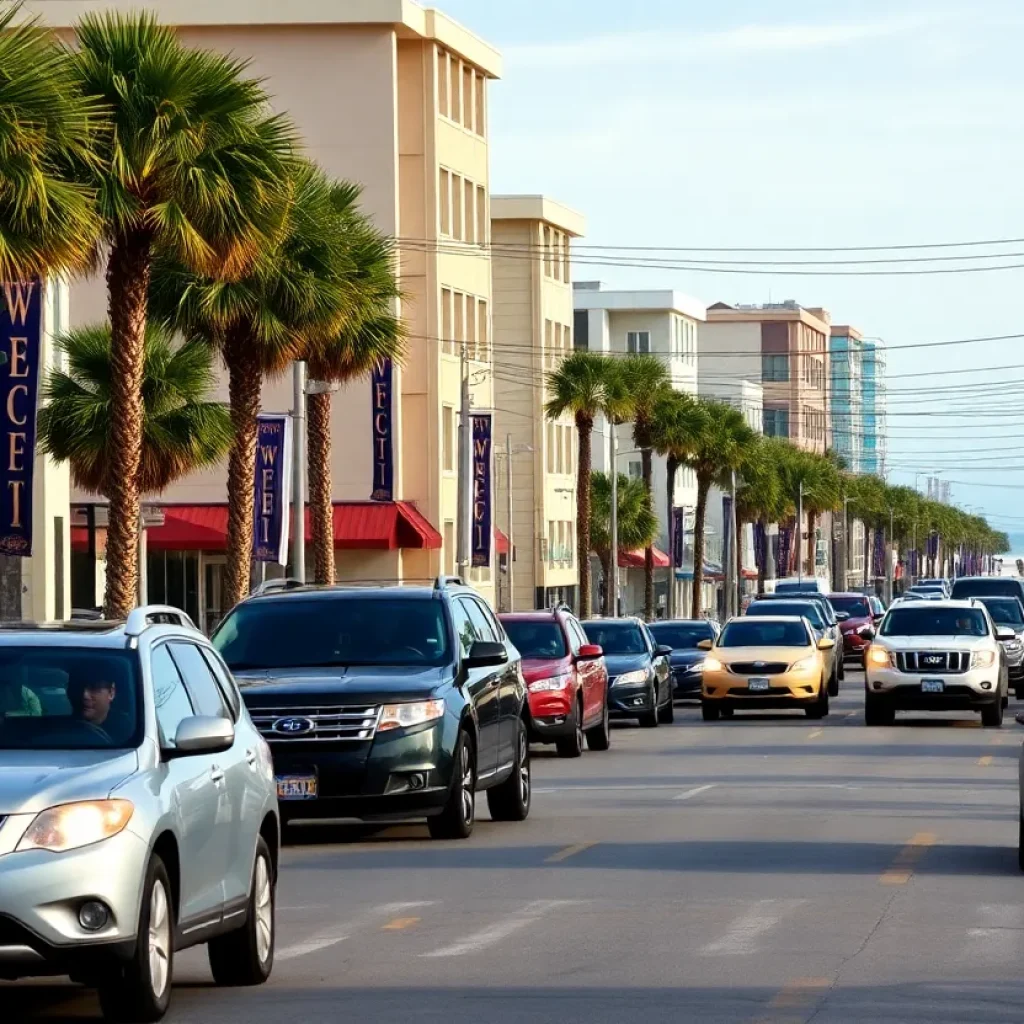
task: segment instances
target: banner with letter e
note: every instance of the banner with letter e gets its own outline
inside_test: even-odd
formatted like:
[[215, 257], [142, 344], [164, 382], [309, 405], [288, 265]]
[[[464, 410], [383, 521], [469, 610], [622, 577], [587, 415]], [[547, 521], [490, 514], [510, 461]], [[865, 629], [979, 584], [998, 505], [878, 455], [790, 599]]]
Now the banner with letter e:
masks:
[[290, 415], [271, 414], [259, 416], [256, 458], [255, 495], [254, 561], [287, 565], [288, 555], [291, 487], [291, 446], [292, 423]]
[[490, 565], [493, 539], [492, 513], [492, 415], [487, 413], [472, 415], [472, 467], [473, 471], [472, 512], [472, 567], [485, 567]]
[[373, 485], [370, 500], [388, 502], [394, 501], [393, 416], [393, 364], [391, 359], [385, 358], [373, 367], [371, 380], [372, 388]]

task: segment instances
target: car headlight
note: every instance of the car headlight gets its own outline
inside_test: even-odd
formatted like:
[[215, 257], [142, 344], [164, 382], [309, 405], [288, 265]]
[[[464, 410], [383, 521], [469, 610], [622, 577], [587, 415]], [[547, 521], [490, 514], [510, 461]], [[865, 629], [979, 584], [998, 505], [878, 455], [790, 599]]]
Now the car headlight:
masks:
[[868, 625], [864, 625], [857, 628], [855, 631], [858, 634], [869, 638], [873, 638], [875, 634], [873, 626]]
[[703, 661], [693, 663], [685, 667], [687, 671], [696, 672], [700, 672], [704, 671], [705, 665], [705, 661], [701, 660]]
[[445, 712], [445, 700], [436, 699], [425, 701], [386, 705], [384, 706], [377, 732], [411, 727], [427, 723], [442, 718]]
[[971, 668], [986, 668], [990, 667], [995, 663], [996, 655], [994, 651], [977, 651], [973, 653], [971, 660]]
[[615, 686], [636, 685], [646, 683], [649, 677], [647, 670], [635, 670], [623, 674], [617, 677], [614, 684]]
[[1006, 642], [1005, 646], [1005, 650], [1010, 653], [1017, 653], [1024, 649], [1024, 645], [1019, 638], [1017, 639]]
[[529, 692], [559, 691], [567, 687], [572, 681], [572, 673], [566, 673], [555, 676], [527, 683]]
[[64, 804], [47, 809], [36, 816], [18, 843], [17, 851], [42, 850], [59, 853], [91, 845], [116, 836], [127, 826], [134, 812], [134, 805], [128, 800], [102, 800]]
[[708, 672], [715, 672], [722, 671], [724, 667], [723, 663], [718, 658], [708, 657], [703, 661], [703, 671]]
[[868, 664], [877, 667], [890, 667], [893, 663], [892, 653], [886, 649], [881, 647], [874, 646], [869, 649], [867, 657]]
[[802, 672], [815, 671], [818, 667], [817, 659], [812, 656], [801, 659], [791, 666], [791, 672], [797, 673]]

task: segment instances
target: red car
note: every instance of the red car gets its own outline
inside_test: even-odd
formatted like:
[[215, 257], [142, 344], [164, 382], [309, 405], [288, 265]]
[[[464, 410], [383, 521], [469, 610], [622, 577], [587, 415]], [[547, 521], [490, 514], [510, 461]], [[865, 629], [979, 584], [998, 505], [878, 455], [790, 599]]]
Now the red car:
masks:
[[875, 625], [883, 617], [879, 599], [857, 593], [832, 593], [828, 597], [840, 619], [839, 624], [843, 639], [844, 657], [862, 660], [875, 635]]
[[498, 617], [522, 659], [522, 672], [527, 685], [530, 714], [529, 730], [532, 742], [555, 744], [560, 757], [580, 757], [585, 741], [590, 750], [605, 751], [610, 745], [608, 694], [608, 674], [601, 647], [590, 644], [578, 620], [566, 609], [505, 614]]

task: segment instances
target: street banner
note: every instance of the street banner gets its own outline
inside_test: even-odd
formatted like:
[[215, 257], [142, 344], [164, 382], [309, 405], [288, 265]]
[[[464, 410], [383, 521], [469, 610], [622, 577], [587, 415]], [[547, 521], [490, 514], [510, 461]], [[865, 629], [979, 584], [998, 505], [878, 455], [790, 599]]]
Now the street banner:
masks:
[[492, 415], [487, 413], [472, 415], [472, 445], [473, 496], [472, 515], [472, 567], [485, 567], [490, 565], [493, 536], [492, 517]]
[[255, 519], [253, 559], [258, 562], [275, 563], [286, 566], [288, 558], [291, 485], [291, 443], [292, 421], [289, 415], [269, 414], [259, 416], [255, 485]]
[[756, 564], [759, 571], [765, 571], [767, 566], [768, 538], [766, 526], [763, 522], [759, 521], [754, 524], [754, 551]]
[[928, 538], [927, 547], [927, 554], [929, 558], [935, 558], [938, 553], [939, 535], [935, 532], [931, 532]]
[[391, 358], [385, 358], [375, 365], [372, 371], [372, 399], [373, 477], [372, 501], [390, 502], [394, 500], [394, 467], [393, 456], [394, 440], [393, 417], [393, 364]]
[[886, 541], [885, 534], [880, 530], [876, 530], [874, 536], [874, 541], [873, 576], [878, 577], [886, 576]]
[[778, 556], [777, 573], [780, 579], [789, 576], [793, 529], [792, 525], [787, 524], [779, 527], [778, 538]]
[[732, 507], [733, 503], [731, 495], [722, 495], [722, 533], [723, 537], [722, 548], [722, 562], [723, 568], [734, 564], [734, 558], [732, 554], [734, 543], [734, 538], [732, 528]]
[[32, 535], [33, 513], [32, 502], [36, 439], [36, 418], [41, 352], [42, 306], [42, 285], [38, 279], [0, 283], [0, 399], [3, 411], [2, 461], [3, 471], [0, 481], [0, 554], [30, 557], [34, 539]]
[[673, 560], [675, 569], [682, 569], [684, 564], [685, 542], [685, 507], [673, 507], [672, 514]]

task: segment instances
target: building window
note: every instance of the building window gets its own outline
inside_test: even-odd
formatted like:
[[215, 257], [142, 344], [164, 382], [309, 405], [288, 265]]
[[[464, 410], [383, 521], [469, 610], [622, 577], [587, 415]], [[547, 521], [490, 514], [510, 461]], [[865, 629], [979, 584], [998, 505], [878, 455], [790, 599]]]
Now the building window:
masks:
[[444, 117], [449, 118], [451, 113], [450, 56], [447, 51], [438, 48], [437, 54], [438, 72], [439, 113]]
[[631, 354], [649, 354], [651, 351], [651, 339], [650, 332], [646, 331], [640, 332], [627, 332], [627, 352]]
[[453, 354], [456, 350], [456, 340], [453, 332], [454, 326], [453, 313], [454, 305], [453, 290], [444, 287], [441, 294], [442, 314], [442, 335], [443, 351]]
[[764, 431], [766, 436], [788, 438], [790, 434], [789, 413], [788, 409], [777, 409], [765, 408], [764, 413]]
[[475, 79], [475, 131], [478, 136], [485, 137], [486, 133], [485, 102], [486, 90], [486, 80], [484, 76], [478, 73]]
[[628, 474], [631, 479], [642, 479], [642, 461], [630, 461], [628, 465]]
[[788, 355], [762, 355], [762, 377], [765, 382], [789, 382], [789, 362]]
[[[453, 230], [453, 237], [461, 241], [465, 241], [465, 223], [463, 205], [463, 189], [461, 175], [452, 174], [452, 198], [453, 214], [452, 218]], [[467, 213], [472, 218], [472, 207]]]
[[487, 194], [484, 186], [478, 184], [476, 191], [477, 233], [477, 242], [482, 245], [488, 244], [489, 240], [489, 221], [487, 215]]
[[589, 313], [584, 310], [578, 310], [574, 312], [574, 346], [576, 350], [589, 350]]
[[455, 442], [454, 419], [454, 410], [453, 406], [443, 405], [442, 410], [442, 431], [443, 467], [445, 472], [453, 473], [455, 469]]
[[470, 66], [462, 64], [462, 73], [463, 86], [462, 90], [463, 108], [461, 124], [472, 131], [474, 127], [474, 117], [473, 110], [475, 94], [474, 83], [474, 70]]
[[480, 298], [477, 302], [477, 311], [479, 319], [478, 346], [478, 358], [485, 362], [489, 357], [489, 343], [490, 339], [489, 330], [489, 307], [487, 301]]
[[476, 186], [471, 182], [464, 179], [465, 209], [465, 215], [466, 231], [464, 240], [475, 245], [480, 241], [480, 231], [481, 225], [475, 223], [476, 199]]
[[452, 228], [451, 205], [451, 175], [449, 171], [441, 168], [439, 178], [440, 234], [445, 237], [451, 237]]

